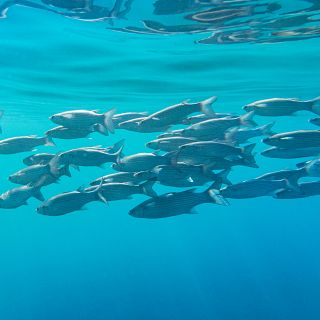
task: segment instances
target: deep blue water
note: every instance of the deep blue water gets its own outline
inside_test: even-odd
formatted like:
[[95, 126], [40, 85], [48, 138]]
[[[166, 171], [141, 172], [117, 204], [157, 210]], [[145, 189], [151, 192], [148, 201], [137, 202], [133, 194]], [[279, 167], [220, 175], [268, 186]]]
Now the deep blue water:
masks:
[[[130, 200], [114, 202], [107, 205], [92, 202], [86, 210], [59, 217], [41, 216], [34, 211], [39, 202], [32, 199], [28, 205], [12, 211], [3, 210], [0, 215], [0, 320], [66, 319], [71, 320], [230, 320], [285, 320], [320, 319], [319, 201], [318, 197], [295, 200], [277, 200], [267, 197], [250, 200], [233, 200], [228, 208], [209, 204], [198, 206], [198, 215], [183, 215], [167, 219], [151, 220], [135, 219], [127, 214], [131, 207], [146, 199], [142, 195]], [[53, 126], [48, 119], [51, 114], [67, 110], [84, 108], [106, 110], [115, 106], [119, 112], [134, 111], [153, 111], [187, 99], [195, 101], [214, 95], [220, 97], [214, 106], [217, 112], [241, 112], [242, 106], [255, 100], [274, 97], [293, 97], [309, 99], [319, 96], [320, 62], [320, 39], [283, 39], [275, 42], [264, 36], [249, 41], [205, 45], [196, 42], [210, 36], [211, 32], [195, 34], [136, 34], [128, 32], [116, 32], [107, 28], [141, 27], [141, 20], [152, 19], [170, 25], [186, 23], [181, 14], [153, 15], [153, 1], [135, 0], [125, 19], [114, 19], [113, 25], [105, 21], [92, 22], [70, 19], [58, 14], [26, 6], [11, 6], [0, 23], [0, 106], [6, 113], [1, 121], [3, 129], [2, 138], [31, 134], [41, 134]], [[155, 136], [119, 131], [111, 136], [92, 135], [93, 140], [57, 141], [57, 148], [39, 147], [39, 151], [57, 151], [79, 146], [110, 145], [122, 138], [126, 138], [125, 154], [146, 150], [144, 144]], [[70, 191], [111, 170], [107, 169], [85, 168], [79, 172], [72, 170], [73, 179], [63, 178], [60, 184], [47, 187], [44, 191], [46, 197], [65, 191]], [[236, 168], [231, 175], [233, 182], [241, 181], [275, 169], [294, 167], [296, 161], [276, 160], [258, 156], [259, 169]], [[22, 160], [27, 154], [1, 155], [1, 192], [11, 188], [7, 176], [23, 167]], [[307, 121], [313, 114], [303, 112], [296, 116], [277, 119], [275, 131], [313, 128]], [[278, 1], [283, 6], [280, 12], [266, 13], [263, 18], [278, 18], [282, 14], [311, 6], [311, 1]], [[291, 30], [306, 28], [307, 24], [283, 28]], [[186, 14], [207, 9], [184, 8]], [[315, 15], [320, 6], [317, 1], [313, 1]], [[256, 118], [259, 123], [267, 123], [270, 119]], [[264, 149], [257, 138], [259, 152]], [[170, 189], [157, 187], [160, 193]], [[108, 8], [112, 1], [105, 1]]]

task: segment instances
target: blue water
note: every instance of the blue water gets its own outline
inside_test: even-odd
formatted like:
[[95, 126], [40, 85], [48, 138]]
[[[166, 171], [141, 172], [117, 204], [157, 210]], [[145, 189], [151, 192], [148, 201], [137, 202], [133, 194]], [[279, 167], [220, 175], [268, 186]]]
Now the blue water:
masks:
[[[270, 320], [320, 320], [319, 202], [318, 197], [295, 200], [277, 200], [267, 197], [250, 200], [233, 200], [228, 208], [208, 204], [197, 207], [198, 215], [183, 215], [167, 219], [151, 220], [135, 219], [127, 214], [131, 208], [146, 199], [141, 195], [131, 200], [114, 202], [107, 205], [92, 202], [86, 210], [59, 217], [39, 216], [35, 211], [39, 201], [31, 199], [28, 205], [12, 211], [3, 210], [0, 215], [0, 320], [40, 320], [44, 319], [93, 320]], [[195, 42], [208, 37], [212, 33], [188, 34], [138, 34], [108, 30], [134, 25], [138, 27], [143, 19], [158, 20], [170, 25], [183, 23], [182, 15], [152, 15], [153, 1], [135, 0], [125, 19], [114, 19], [113, 25], [106, 21], [90, 22], [67, 18], [62, 15], [26, 6], [12, 6], [0, 22], [0, 104], [5, 113], [2, 123], [3, 131], [1, 138], [31, 134], [41, 134], [53, 126], [48, 119], [51, 114], [67, 110], [84, 108], [106, 110], [116, 106], [118, 112], [135, 111], [154, 111], [186, 99], [200, 100], [216, 94], [219, 98], [214, 106], [217, 112], [241, 112], [242, 106], [255, 100], [274, 97], [296, 97], [307, 100], [319, 95], [320, 65], [320, 42], [319, 38], [277, 42], [267, 41], [245, 41], [241, 43], [204, 45]], [[38, 151], [58, 151], [79, 146], [110, 145], [122, 138], [126, 138], [125, 154], [145, 151], [144, 143], [155, 136], [119, 131], [111, 136], [92, 135], [93, 140], [57, 141], [57, 148], [39, 147]], [[73, 179], [63, 178], [59, 185], [51, 185], [44, 190], [45, 197], [72, 190], [112, 169], [83, 168], [80, 172], [72, 171]], [[257, 154], [258, 169], [235, 168], [230, 176], [236, 182], [276, 169], [294, 167], [295, 161], [268, 159]], [[1, 192], [11, 188], [7, 176], [23, 167], [22, 160], [27, 154], [1, 156]], [[296, 116], [277, 119], [275, 131], [312, 128], [307, 120], [314, 115], [303, 112]], [[288, 12], [310, 6], [309, 1], [281, 1]], [[156, 187], [160, 193], [172, 189]], [[261, 124], [270, 120], [259, 118]], [[264, 150], [260, 143], [256, 151]], [[105, 1], [110, 8], [112, 1]]]

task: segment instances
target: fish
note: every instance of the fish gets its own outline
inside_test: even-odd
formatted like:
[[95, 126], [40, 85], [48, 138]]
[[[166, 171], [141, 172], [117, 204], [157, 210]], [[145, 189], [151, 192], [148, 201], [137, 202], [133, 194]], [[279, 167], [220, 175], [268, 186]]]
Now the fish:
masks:
[[139, 153], [128, 156], [122, 158], [118, 158], [117, 162], [112, 164], [112, 168], [118, 171], [129, 172], [137, 172], [149, 170], [159, 165], [166, 165], [172, 163], [171, 154], [168, 153], [164, 155], [159, 155], [152, 153]]
[[101, 167], [103, 168], [106, 163], [112, 163], [117, 162], [121, 155], [122, 149], [121, 147], [117, 152], [111, 153], [102, 148], [90, 147], [83, 147], [81, 148], [73, 149], [57, 154], [56, 157], [51, 160], [51, 163], [54, 171], [61, 167], [66, 165], [74, 167], [75, 169], [79, 169], [80, 166], [86, 166], [84, 167], [93, 166]]
[[311, 160], [296, 164], [297, 168], [305, 174], [305, 176], [316, 177], [320, 177], [320, 158], [315, 159]]
[[91, 133], [95, 132], [99, 132], [104, 135], [108, 136], [108, 131], [100, 124], [95, 124], [89, 127], [71, 128], [70, 128], [62, 126], [59, 126], [49, 130], [44, 134], [53, 138], [64, 139], [72, 139], [87, 138]]
[[268, 136], [276, 134], [271, 130], [275, 123], [276, 122], [273, 122], [268, 124], [261, 126], [257, 128], [232, 128], [226, 132], [224, 136], [225, 140], [231, 143], [233, 142], [234, 143], [239, 144], [246, 143], [249, 139], [261, 136]]
[[119, 128], [118, 127], [120, 123], [135, 119], [140, 118], [146, 117], [148, 113], [146, 112], [127, 112], [125, 113], [116, 114], [112, 117], [112, 121], [115, 128]]
[[297, 112], [304, 110], [312, 112], [316, 114], [320, 115], [320, 97], [311, 100], [307, 100], [303, 101], [296, 98], [276, 98], [261, 100], [254, 102], [243, 107], [244, 110], [248, 112], [254, 111], [255, 115], [266, 116], [287, 116], [292, 115]]
[[182, 137], [177, 136], [177, 137], [162, 138], [150, 141], [151, 142], [146, 143], [146, 147], [156, 150], [166, 151], [169, 152], [173, 151], [177, 149], [181, 146], [188, 143], [195, 142], [197, 141], [195, 139]]
[[139, 122], [140, 125], [147, 125], [145, 124], [153, 125], [157, 127], [163, 127], [170, 126], [174, 124], [179, 124], [184, 119], [191, 114], [198, 112], [202, 112], [205, 114], [211, 115], [215, 113], [211, 107], [211, 106], [218, 98], [214, 96], [200, 102], [194, 103], [183, 102], [175, 105], [170, 106], [154, 113], [146, 117]]
[[182, 136], [186, 137], [199, 138], [206, 136], [210, 137], [212, 139], [219, 139], [219, 138], [223, 139], [226, 131], [231, 128], [241, 126], [247, 126], [252, 127], [257, 125], [253, 122], [252, 118], [254, 114], [253, 112], [241, 116], [233, 118], [227, 117], [225, 118], [211, 119], [191, 125], [182, 131]]
[[212, 119], [225, 118], [229, 117], [230, 118], [238, 117], [231, 113], [215, 113], [215, 114], [208, 116], [210, 115], [203, 114], [199, 114], [192, 116], [186, 118], [181, 121], [181, 124], [190, 125], [198, 123], [204, 121]]
[[262, 141], [266, 144], [280, 148], [301, 148], [320, 147], [320, 131], [314, 130], [297, 130], [299, 131], [286, 132], [273, 135], [263, 139]]
[[289, 159], [302, 158], [320, 155], [320, 147], [299, 148], [284, 148], [272, 147], [261, 152], [261, 156], [262, 155], [266, 157], [272, 158]]
[[[99, 192], [106, 201], [114, 201], [128, 199], [132, 199], [132, 195], [138, 194], [142, 194], [151, 197], [157, 196], [156, 192], [153, 190], [153, 186], [156, 180], [149, 180], [139, 185], [135, 185], [130, 183], [107, 183], [102, 184]], [[96, 187], [90, 187], [85, 189], [85, 192], [91, 192]]]
[[35, 184], [39, 183], [41, 180], [41, 186], [45, 186], [54, 183], [58, 181], [60, 177], [65, 176], [72, 177], [68, 166], [64, 166], [58, 169], [59, 170], [54, 170], [50, 163], [48, 164], [42, 164], [32, 165], [17, 172], [9, 176], [8, 179], [12, 183], [24, 185]]
[[288, 183], [286, 179], [278, 180], [268, 180], [256, 179], [252, 179], [235, 184], [226, 186], [225, 188], [221, 189], [219, 194], [224, 198], [243, 199], [260, 197], [273, 195], [275, 193], [280, 190], [288, 188]]
[[112, 183], [129, 183], [135, 185], [139, 184], [144, 181], [152, 178], [143, 179], [143, 177], [141, 180], [140, 176], [136, 175], [136, 172], [117, 172], [115, 173], [109, 174], [101, 177], [95, 180], [90, 183], [91, 186], [98, 185], [99, 185], [102, 179], [103, 183], [103, 184]]
[[221, 183], [230, 184], [232, 183], [227, 178], [231, 170], [225, 170], [219, 173], [215, 174], [209, 167], [199, 165], [197, 166], [182, 164], [172, 165], [166, 165], [158, 166], [147, 172], [136, 173], [136, 176], [140, 177], [149, 178], [149, 179], [153, 178], [157, 180], [160, 184], [168, 186], [177, 187], [186, 187], [201, 186], [209, 182], [217, 181], [221, 181]]
[[13, 154], [25, 152], [34, 150], [37, 146], [45, 145], [46, 146], [53, 146], [55, 145], [51, 138], [52, 137], [47, 136], [43, 137], [37, 137], [36, 135], [32, 135], [30, 136], [21, 136], [9, 138], [0, 141], [0, 154]]
[[251, 154], [256, 144], [252, 144], [245, 146], [242, 148], [232, 146], [225, 143], [209, 141], [203, 141], [201, 142], [195, 142], [184, 145], [179, 148], [177, 155], [177, 157], [182, 156], [188, 156], [192, 155], [210, 157], [230, 158], [239, 156], [247, 160], [248, 162], [255, 163], [254, 156]]
[[112, 118], [117, 110], [112, 109], [102, 114], [98, 114], [98, 110], [75, 110], [67, 111], [52, 115], [48, 118], [54, 123], [64, 127], [76, 129], [79, 128], [87, 128], [92, 126], [96, 124], [100, 124], [104, 126], [109, 132], [114, 133], [114, 127], [112, 122]]
[[320, 181], [315, 181], [317, 182], [310, 182], [300, 183], [299, 186], [299, 191], [290, 189], [282, 190], [278, 191], [272, 196], [277, 199], [291, 199], [302, 198], [320, 195]]
[[19, 207], [23, 205], [27, 205], [28, 203], [27, 202], [29, 198], [33, 197], [41, 201], [44, 201], [44, 198], [40, 190], [40, 187], [34, 186], [31, 184], [27, 185], [26, 185], [9, 190], [4, 193], [0, 195], [0, 208], [7, 209], [14, 209]]
[[24, 164], [29, 166], [39, 164], [48, 164], [55, 156], [55, 154], [47, 153], [39, 153], [27, 157], [23, 159], [23, 162]]
[[84, 206], [91, 202], [98, 201], [106, 203], [106, 200], [100, 195], [100, 191], [101, 186], [100, 185], [92, 191], [87, 192], [80, 188], [78, 190], [69, 192], [62, 193], [52, 197], [42, 203], [36, 210], [38, 214], [49, 216], [59, 216], [81, 210], [85, 210]]
[[163, 133], [157, 136], [157, 140], [158, 139], [173, 137], [182, 137], [182, 135], [183, 129], [177, 129], [179, 130], [175, 130]]
[[157, 126], [157, 124], [151, 123], [143, 123], [142, 121], [148, 117], [140, 117], [142, 118], [133, 119], [119, 123], [118, 125], [118, 129], [124, 129], [130, 131], [138, 132], [142, 133], [163, 132], [167, 131], [169, 128], [169, 126]]
[[194, 207], [206, 203], [212, 203], [222, 205], [228, 205], [228, 202], [220, 195], [216, 194], [216, 186], [213, 185], [203, 192], [195, 192], [196, 189], [190, 189], [180, 192], [170, 192], [157, 197], [151, 198], [141, 203], [129, 211], [129, 215], [136, 218], [153, 219], [167, 218], [184, 214], [196, 214]]

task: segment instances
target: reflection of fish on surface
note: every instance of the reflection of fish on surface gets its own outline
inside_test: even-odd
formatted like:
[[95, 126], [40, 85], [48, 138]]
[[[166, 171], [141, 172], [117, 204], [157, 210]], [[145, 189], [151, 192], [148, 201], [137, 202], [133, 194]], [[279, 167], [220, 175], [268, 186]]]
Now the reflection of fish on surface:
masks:
[[5, 18], [8, 11], [10, 7], [18, 5], [47, 11], [65, 16], [71, 18], [79, 20], [90, 21], [99, 21], [112, 19], [117, 18], [124, 18], [128, 14], [131, 9], [131, 5], [134, 0], [128, 0], [123, 4], [124, 0], [116, 0], [114, 4], [113, 8], [109, 9], [109, 8], [97, 5], [94, 5], [94, 0], [41, 0], [42, 4], [27, 0], [12, 0], [10, 1], [5, 1], [0, 7], [0, 17]]

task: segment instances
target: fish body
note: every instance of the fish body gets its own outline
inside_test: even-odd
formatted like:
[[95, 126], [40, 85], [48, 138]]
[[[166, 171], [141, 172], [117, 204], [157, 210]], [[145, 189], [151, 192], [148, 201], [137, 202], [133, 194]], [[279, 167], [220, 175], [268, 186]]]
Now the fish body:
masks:
[[39, 153], [27, 157], [23, 159], [23, 162], [24, 164], [29, 166], [39, 164], [43, 164], [43, 165], [47, 164], [54, 158], [55, 154], [47, 153]]
[[30, 151], [37, 147], [38, 146], [43, 145], [50, 146], [54, 146], [54, 144], [50, 137], [24, 136], [18, 136], [20, 137], [16, 137], [5, 139], [0, 141], [0, 154], [15, 154], [17, 153]]
[[314, 130], [297, 130], [299, 131], [286, 132], [273, 135], [264, 139], [263, 138], [263, 142], [269, 145], [274, 146], [280, 148], [301, 148], [320, 147], [320, 131]]
[[277, 191], [283, 189], [287, 188], [287, 180], [269, 180], [254, 179], [227, 186], [219, 192], [225, 198], [241, 199], [252, 198], [267, 196], [271, 195]]
[[112, 109], [107, 112], [103, 114], [99, 114], [96, 109], [92, 111], [90, 110], [74, 110], [63, 112], [56, 114], [52, 115], [49, 119], [53, 122], [61, 126], [68, 128], [72, 128], [76, 129], [83, 128], [88, 128], [96, 124], [100, 124], [106, 127], [109, 132], [114, 132], [114, 126], [113, 128], [112, 118], [115, 113], [115, 109]]
[[312, 100], [302, 101], [295, 98], [275, 98], [262, 100], [254, 102], [243, 107], [244, 110], [248, 112], [254, 111], [255, 115], [266, 116], [286, 116], [291, 115], [299, 111], [305, 110], [313, 112], [319, 115], [320, 107], [320, 97], [319, 97]]
[[163, 132], [168, 130], [170, 126], [162, 126], [161, 124], [155, 123], [149, 123], [152, 121], [146, 122], [142, 122], [148, 117], [143, 117], [135, 119], [134, 119], [119, 123], [118, 126], [119, 129], [124, 129], [130, 131], [138, 132], [142, 133]]
[[108, 132], [102, 125], [96, 124], [89, 127], [71, 128], [60, 126], [54, 128], [47, 131], [46, 135], [54, 138], [63, 139], [72, 139], [87, 138], [91, 133], [96, 132], [96, 131], [108, 136]]
[[156, 150], [159, 150], [169, 152], [176, 150], [181, 146], [188, 143], [194, 142], [197, 140], [190, 138], [180, 137], [176, 136], [178, 137], [173, 137], [157, 139], [149, 142], [146, 145], [146, 147]]
[[119, 124], [123, 122], [129, 121], [134, 119], [141, 118], [145, 117], [147, 114], [146, 112], [125, 112], [127, 113], [116, 114], [112, 117], [112, 121], [115, 128], [118, 128]]
[[200, 114], [199, 114], [192, 116], [185, 118], [187, 119], [182, 120], [181, 124], [191, 125], [208, 120], [212, 119], [225, 118], [230, 117], [228, 118], [239, 117], [229, 113], [216, 113], [212, 115]]
[[152, 153], [140, 153], [124, 157], [118, 160], [118, 162], [113, 164], [112, 166], [115, 170], [119, 171], [128, 172], [137, 172], [149, 170], [157, 166], [170, 164], [172, 160], [168, 154], [164, 155], [159, 155]]
[[320, 147], [299, 148], [282, 148], [272, 147], [261, 152], [261, 156], [262, 155], [266, 157], [272, 158], [291, 159], [308, 157], [320, 155]]
[[274, 195], [274, 198], [281, 199], [291, 199], [302, 198], [320, 195], [320, 181], [315, 181], [317, 182], [308, 182], [299, 184], [299, 191], [297, 190], [288, 189], [279, 191]]
[[12, 189], [0, 195], [0, 208], [8, 209], [12, 209], [17, 208], [23, 205], [26, 205], [29, 198], [34, 197], [41, 201], [44, 201], [43, 195], [42, 195], [39, 187], [36, 187], [29, 185], [25, 186], [23, 186]]
[[103, 183], [103, 184], [114, 183], [129, 183], [135, 185], [139, 184], [143, 181], [145, 180], [149, 180], [150, 178], [145, 179], [141, 179], [140, 176], [136, 175], [136, 172], [118, 172], [110, 174], [109, 174], [99, 178], [91, 182], [90, 185], [94, 186], [95, 185], [99, 185], [102, 179]]
[[277, 171], [264, 174], [256, 178], [256, 180], [287, 180], [291, 185], [292, 186], [297, 187], [298, 183], [298, 180], [301, 178], [309, 175], [307, 170], [304, 168], [298, 168], [300, 169], [296, 169], [290, 170], [291, 169]]
[[136, 218], [155, 219], [171, 217], [180, 215], [185, 214], [189, 214], [196, 213], [193, 209], [194, 207], [204, 203], [213, 203], [226, 205], [227, 204], [221, 196], [216, 195], [215, 190], [211, 189], [205, 191], [201, 193], [196, 193], [194, 188], [189, 190], [180, 192], [172, 192], [156, 197], [147, 200], [130, 210], [129, 214]]
[[206, 114], [211, 115], [215, 112], [211, 109], [211, 105], [216, 101], [217, 97], [210, 97], [210, 98], [200, 102], [194, 103], [183, 102], [179, 104], [173, 105], [156, 112], [141, 120], [140, 124], [150, 123], [150, 125], [154, 125], [157, 127], [163, 127], [181, 123], [182, 121], [190, 115], [197, 112], [202, 112]]

